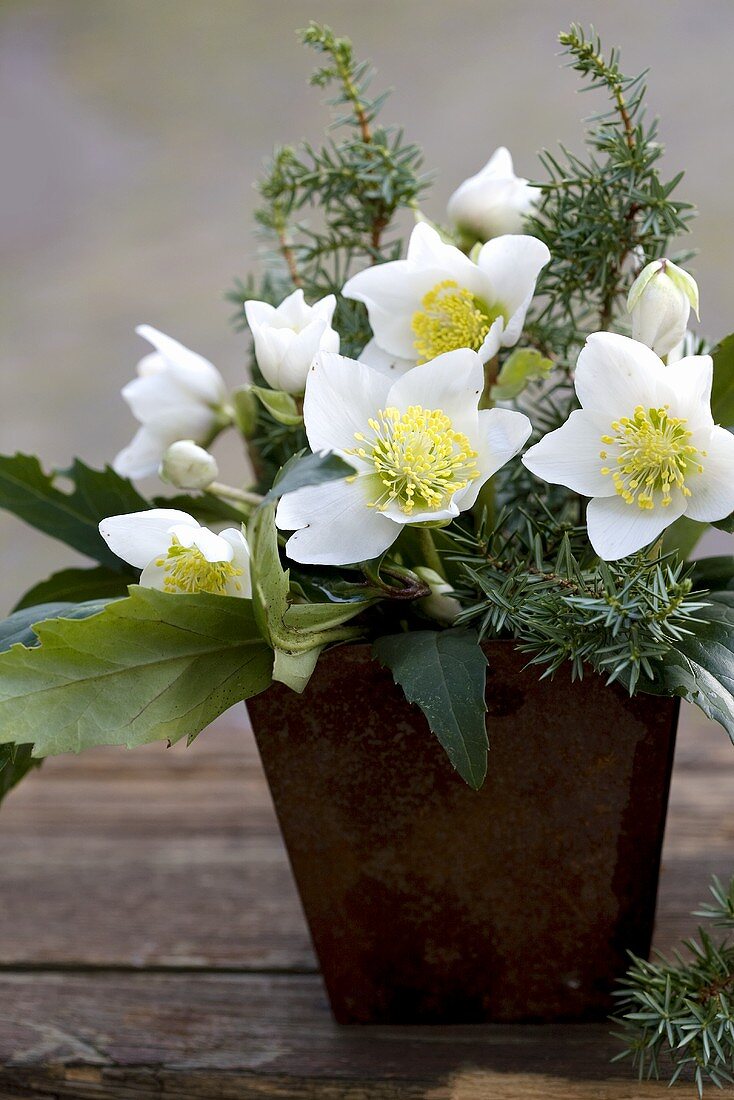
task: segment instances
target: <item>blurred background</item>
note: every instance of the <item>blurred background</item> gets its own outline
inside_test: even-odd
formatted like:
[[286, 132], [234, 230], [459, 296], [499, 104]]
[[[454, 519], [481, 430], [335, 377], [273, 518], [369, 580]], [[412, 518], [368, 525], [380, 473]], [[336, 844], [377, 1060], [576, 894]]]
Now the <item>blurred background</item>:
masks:
[[[130, 439], [135, 426], [118, 394], [145, 348], [132, 329], [149, 321], [212, 359], [232, 385], [243, 380], [245, 337], [233, 333], [223, 292], [257, 261], [250, 216], [255, 196], [251, 185], [274, 143], [318, 136], [325, 118], [318, 91], [305, 86], [315, 59], [297, 44], [293, 31], [314, 17], [349, 35], [379, 69], [379, 84], [396, 87], [385, 116], [404, 125], [438, 175], [426, 212], [440, 220], [447, 196], [462, 179], [479, 169], [498, 143], [510, 146], [520, 175], [537, 174], [536, 150], [560, 139], [574, 147], [581, 142], [580, 118], [602, 106], [598, 99], [576, 96], [576, 77], [560, 67], [555, 36], [573, 20], [595, 24], [607, 46], [619, 44], [627, 73], [650, 66], [651, 107], [661, 115], [668, 174], [687, 168], [682, 195], [701, 207], [691, 241], [701, 251], [693, 266], [702, 294], [702, 327], [714, 337], [734, 329], [734, 225], [730, 216], [734, 173], [732, 51], [734, 43], [734, 6], [730, 1], [618, 0], [613, 4], [574, 0], [200, 0], [7, 0], [0, 2], [1, 271], [2, 385], [0, 448], [37, 452], [47, 466], [63, 466], [77, 454], [96, 466], [108, 461]], [[72, 552], [0, 515], [0, 601], [7, 610], [26, 586], [75, 559]]]

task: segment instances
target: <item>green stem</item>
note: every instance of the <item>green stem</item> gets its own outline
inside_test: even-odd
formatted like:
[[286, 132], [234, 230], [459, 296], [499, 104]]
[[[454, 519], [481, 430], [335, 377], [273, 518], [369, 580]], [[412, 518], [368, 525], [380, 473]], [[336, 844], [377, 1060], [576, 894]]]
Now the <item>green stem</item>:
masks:
[[215, 481], [209, 485], [207, 491], [223, 499], [233, 501], [255, 507], [261, 503], [264, 498], [260, 494], [243, 490]]
[[436, 548], [430, 528], [426, 527], [416, 527], [415, 530], [420, 551], [423, 560], [423, 564], [432, 569], [440, 576], [447, 580], [445, 571], [439, 554]]

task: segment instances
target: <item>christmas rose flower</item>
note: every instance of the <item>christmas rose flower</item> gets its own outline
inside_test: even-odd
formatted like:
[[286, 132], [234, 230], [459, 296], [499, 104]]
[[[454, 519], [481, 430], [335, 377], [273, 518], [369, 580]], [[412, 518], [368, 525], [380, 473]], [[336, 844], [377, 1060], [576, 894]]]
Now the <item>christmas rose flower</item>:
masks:
[[522, 231], [524, 217], [531, 211], [538, 194], [538, 189], [531, 186], [526, 179], [515, 176], [511, 154], [507, 148], [499, 146], [481, 171], [465, 180], [450, 197], [446, 208], [450, 222], [462, 235], [473, 241], [486, 241], [494, 237], [509, 233], [518, 233]]
[[108, 517], [99, 524], [100, 533], [113, 553], [136, 568], [142, 569], [140, 585], [172, 593], [194, 593], [201, 592], [247, 598], [251, 597], [250, 558], [247, 542], [239, 530], [232, 528], [216, 534], [201, 525], [187, 513], [173, 509], [155, 508], [145, 511]]
[[667, 259], [663, 259], [648, 264], [634, 281], [628, 294], [627, 309], [632, 319], [632, 337], [648, 346], [660, 356], [667, 355], [685, 338], [691, 307], [698, 317], [699, 297], [697, 284], [691, 275]]
[[191, 439], [198, 443], [207, 443], [221, 418], [221, 409], [227, 398], [226, 386], [217, 369], [205, 358], [148, 325], [136, 328], [137, 333], [152, 344], [155, 350], [142, 358], [137, 367], [138, 377], [123, 388], [122, 395], [141, 426], [130, 444], [118, 454], [113, 464], [120, 475], [132, 478], [140, 478], [156, 473], [168, 447], [178, 439]]
[[615, 333], [591, 334], [579, 357], [574, 383], [582, 409], [572, 412], [567, 422], [527, 451], [522, 461], [536, 476], [592, 498], [587, 509], [588, 536], [597, 554], [604, 560], [616, 560], [646, 547], [682, 514], [703, 523], [722, 519], [734, 511], [734, 436], [714, 423], [711, 412], [712, 361], [710, 356], [688, 356], [667, 367], [646, 345]]
[[287, 542], [286, 553], [301, 563], [350, 564], [377, 557], [391, 546], [405, 525], [443, 525], [473, 505], [484, 482], [521, 449], [531, 430], [530, 422], [523, 414], [503, 409], [478, 410], [483, 384], [483, 369], [479, 356], [469, 348], [450, 352], [392, 379], [375, 369], [333, 354], [319, 355], [308, 377], [304, 403], [304, 422], [309, 443], [313, 452], [334, 451], [356, 468], [353, 476], [294, 491], [281, 498], [276, 517], [277, 526], [294, 533]]
[[392, 361], [397, 371], [417, 362], [427, 362], [444, 353], [466, 347], [478, 353], [481, 363], [489, 361], [501, 347], [511, 347], [519, 340], [539, 272], [551, 257], [546, 245], [534, 237], [506, 235], [487, 242], [479, 251], [475, 262], [454, 246], [444, 242], [432, 226], [420, 222], [412, 231], [406, 259], [379, 264], [362, 271], [346, 282], [343, 296], [365, 303], [375, 341], [387, 367]]
[[339, 352], [340, 336], [331, 326], [336, 303], [335, 295], [328, 295], [311, 306], [305, 302], [303, 291], [299, 289], [290, 294], [277, 308], [263, 301], [250, 300], [244, 304], [247, 321], [253, 335], [257, 364], [264, 378], [273, 389], [294, 394], [303, 394], [308, 372], [318, 351]]

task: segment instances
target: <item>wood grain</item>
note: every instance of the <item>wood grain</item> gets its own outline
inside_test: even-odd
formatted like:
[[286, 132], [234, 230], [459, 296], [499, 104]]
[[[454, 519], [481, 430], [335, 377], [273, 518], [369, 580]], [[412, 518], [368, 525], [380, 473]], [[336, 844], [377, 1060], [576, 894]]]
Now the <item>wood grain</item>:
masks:
[[[75, 759], [51, 760], [10, 796], [0, 815], [0, 1100], [35, 1097], [201, 1100], [212, 1097], [348, 1100], [567, 1100], [667, 1096], [663, 1085], [638, 1085], [625, 1064], [608, 1064], [615, 1047], [605, 1026], [446, 1028], [339, 1028], [331, 1021], [254, 745], [242, 717], [232, 713], [188, 749], [100, 750]], [[705, 896], [710, 873], [730, 874], [734, 829], [734, 806], [730, 795], [734, 756], [723, 732], [686, 712], [677, 752], [663, 864], [656, 945], [666, 950], [693, 929], [690, 912]]]

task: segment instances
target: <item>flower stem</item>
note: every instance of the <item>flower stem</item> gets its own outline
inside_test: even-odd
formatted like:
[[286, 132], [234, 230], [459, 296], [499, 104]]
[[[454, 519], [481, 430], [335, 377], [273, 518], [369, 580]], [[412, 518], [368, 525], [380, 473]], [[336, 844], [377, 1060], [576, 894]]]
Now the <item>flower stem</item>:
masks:
[[415, 529], [423, 562], [427, 566], [432, 569], [442, 578], [446, 579], [446, 574], [439, 554], [436, 548], [430, 528], [426, 527], [416, 527]]
[[233, 501], [255, 507], [261, 503], [264, 498], [260, 494], [243, 490], [215, 481], [209, 485], [207, 491], [223, 499]]

